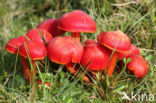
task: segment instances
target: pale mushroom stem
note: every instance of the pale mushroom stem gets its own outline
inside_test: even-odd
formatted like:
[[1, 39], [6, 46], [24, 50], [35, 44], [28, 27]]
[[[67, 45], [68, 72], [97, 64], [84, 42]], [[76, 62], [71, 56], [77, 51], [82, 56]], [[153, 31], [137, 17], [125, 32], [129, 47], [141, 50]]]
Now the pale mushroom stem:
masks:
[[112, 75], [116, 65], [117, 56], [117, 52], [114, 52], [110, 61], [108, 65], [107, 73], [108, 75]]
[[[75, 75], [76, 74], [78, 70], [76, 67], [73, 69], [74, 65], [75, 64], [70, 63], [66, 65], [65, 65], [68, 70], [73, 74]], [[88, 83], [90, 83], [91, 82], [89, 78], [90, 77], [88, 77], [85, 75], [83, 75], [83, 81], [84, 80]], [[81, 73], [79, 74], [78, 72], [78, 75], [76, 75], [79, 79], [82, 75]]]
[[72, 31], [71, 36], [78, 41], [80, 41], [80, 32], [73, 32]]

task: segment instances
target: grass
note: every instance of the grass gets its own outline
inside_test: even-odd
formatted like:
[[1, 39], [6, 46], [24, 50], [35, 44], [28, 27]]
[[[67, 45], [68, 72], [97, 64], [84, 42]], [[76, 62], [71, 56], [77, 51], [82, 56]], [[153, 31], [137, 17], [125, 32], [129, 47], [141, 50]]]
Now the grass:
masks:
[[[87, 36], [83, 36], [83, 41], [88, 38], [96, 39], [97, 34], [104, 31], [115, 30], [119, 29], [126, 33], [131, 39], [132, 44], [134, 44], [138, 46], [144, 58], [146, 58], [149, 62], [150, 68], [147, 76], [141, 79], [137, 79], [130, 75], [126, 73], [121, 75], [115, 73], [109, 81], [107, 77], [102, 77], [105, 79], [101, 82], [97, 81], [94, 82], [97, 84], [98, 88], [94, 85], [88, 84], [80, 79], [73, 76], [67, 71], [65, 67], [57, 65], [53, 63], [46, 59], [46, 64], [51, 64], [47, 66], [46, 71], [43, 75], [41, 67], [42, 65], [37, 61], [38, 68], [41, 72], [38, 74], [41, 74], [43, 80], [50, 80], [51, 84], [51, 88], [50, 89], [43, 87], [35, 90], [35, 101], [41, 103], [50, 103], [54, 102], [65, 103], [87, 103], [89, 102], [94, 103], [111, 102], [109, 103], [124, 102], [129, 102], [122, 99], [124, 93], [127, 93], [129, 97], [133, 91], [134, 93], [147, 94], [151, 94], [155, 95], [156, 93], [156, 31], [156, 3], [152, 0], [138, 0], [134, 1], [130, 0], [80, 0], [82, 1], [74, 0], [57, 0], [53, 1], [47, 0], [11, 0], [1, 0], [0, 7], [0, 72], [0, 102], [12, 102], [10, 103], [19, 102], [32, 102], [30, 99], [31, 88], [25, 79], [21, 64], [18, 58], [18, 56], [10, 54], [5, 50], [5, 45], [11, 38], [26, 34], [29, 29], [34, 28], [43, 20], [50, 18], [58, 18], [65, 13], [76, 9], [80, 9], [87, 13], [96, 21], [97, 25], [97, 32], [94, 34], [87, 34]], [[114, 86], [115, 78], [120, 78], [116, 82]], [[103, 97], [100, 96], [102, 93]], [[69, 33], [64, 34], [68, 35]], [[156, 95], [155, 98], [156, 101]]]

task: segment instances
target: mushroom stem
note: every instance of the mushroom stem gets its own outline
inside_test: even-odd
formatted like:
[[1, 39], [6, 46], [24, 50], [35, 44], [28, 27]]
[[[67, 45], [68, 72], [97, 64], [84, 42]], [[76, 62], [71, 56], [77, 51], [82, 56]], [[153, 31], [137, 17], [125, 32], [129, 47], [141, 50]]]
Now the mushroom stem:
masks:
[[[35, 60], [32, 60], [31, 62], [34, 70], [31, 70], [31, 74], [30, 79], [32, 84], [33, 79], [34, 79], [37, 73], [36, 65]], [[34, 75], [34, 78], [33, 77]]]
[[29, 67], [27, 63], [27, 60], [22, 56], [20, 56], [20, 58], [23, 68], [26, 80], [29, 81], [30, 81], [30, 75], [31, 77]]
[[33, 74], [35, 77], [37, 73], [36, 65], [34, 60], [31, 61], [32, 63], [33, 68], [34, 66], [34, 70], [32, 71], [31, 72], [27, 63], [27, 60], [22, 56], [20, 56], [20, 58], [23, 68], [26, 80], [32, 83], [33, 78]]
[[80, 41], [80, 33], [78, 32], [73, 32], [72, 31], [71, 36], [78, 41]]
[[72, 38], [76, 39], [75, 38], [75, 32], [72, 32], [71, 34]]
[[112, 75], [116, 65], [117, 56], [117, 52], [114, 52], [108, 65], [107, 73], [108, 75]]
[[31, 68], [30, 82], [32, 86], [32, 90], [30, 95], [30, 99], [34, 101], [32, 102], [35, 103], [35, 93], [34, 95], [35, 91], [35, 84], [36, 78], [35, 77], [37, 72], [35, 60], [31, 60], [31, 61], [33, 68]]
[[[77, 73], [78, 69], [76, 67], [74, 68], [73, 69], [74, 65], [73, 63], [70, 63], [65, 65], [68, 70], [73, 74], [75, 75], [76, 73], [76, 75], [79, 79], [82, 75], [81, 73]], [[91, 82], [89, 78], [90, 77], [88, 77], [85, 75], [83, 75], [83, 81], [84, 80], [88, 83], [90, 83]]]

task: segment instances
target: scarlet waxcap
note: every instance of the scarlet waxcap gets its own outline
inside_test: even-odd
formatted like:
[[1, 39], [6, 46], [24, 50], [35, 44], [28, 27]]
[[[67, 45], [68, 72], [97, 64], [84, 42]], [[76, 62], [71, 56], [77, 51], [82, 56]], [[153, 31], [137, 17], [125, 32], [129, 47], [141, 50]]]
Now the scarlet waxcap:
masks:
[[30, 41], [25, 37], [23, 36], [18, 36], [20, 37], [14, 38], [12, 39], [7, 42], [6, 47], [5, 47], [7, 51], [13, 54], [16, 54], [17, 52], [18, 47], [25, 42], [26, 42]]
[[95, 40], [91, 39], [87, 39], [84, 44], [86, 45], [84, 46], [90, 46], [95, 45]]
[[149, 68], [148, 61], [143, 58], [142, 56], [137, 54], [138, 55], [133, 54], [135, 55], [131, 55], [128, 57], [132, 59], [131, 60], [127, 65], [128, 69], [134, 73], [134, 74], [137, 78], [141, 78], [145, 76], [147, 73]]
[[56, 63], [61, 64], [67, 64], [72, 61], [74, 63], [79, 63], [82, 57], [84, 49], [82, 45], [79, 41], [77, 41], [74, 39], [68, 36], [64, 36], [66, 37], [56, 37], [54, 38], [48, 43], [47, 48], [47, 55], [50, 60]]
[[81, 61], [82, 66], [86, 66], [88, 69], [97, 71], [98, 70], [105, 70], [108, 64], [108, 63], [110, 57], [110, 53], [109, 55], [108, 49], [99, 43], [98, 43], [94, 41], [93, 43], [93, 40], [87, 40], [85, 43], [86, 45], [84, 49], [84, 53]]
[[118, 59], [121, 60], [124, 58], [127, 58], [131, 55], [136, 54], [140, 54], [140, 52], [138, 48], [134, 45], [131, 44], [131, 47], [129, 51], [125, 53], [123, 53], [119, 52], [118, 55]]
[[113, 50], [115, 47], [115, 51], [122, 52], [126, 52], [130, 50], [131, 44], [129, 37], [121, 31], [117, 30], [119, 31], [109, 31], [103, 32], [99, 35], [98, 35], [97, 39], [100, 43], [108, 48]]
[[[42, 39], [42, 35], [41, 37], [42, 34], [44, 38], [47, 43], [53, 38], [51, 34], [45, 30], [41, 29], [32, 29], [28, 31], [26, 35], [29, 39], [30, 37], [30, 40], [35, 40], [40, 42], [44, 44], [44, 40]], [[40, 34], [41, 33], [41, 36]]]
[[87, 14], [80, 10], [74, 10], [76, 11], [69, 12], [60, 17], [58, 28], [65, 31], [76, 32], [82, 32], [91, 33], [95, 33], [96, 31], [96, 24], [92, 18]]
[[59, 19], [47, 19], [43, 21], [37, 26], [37, 28], [46, 30], [48, 32], [51, 34], [52, 34], [53, 37], [55, 37], [60, 35], [64, 33], [64, 31], [59, 29], [58, 30], [58, 25]]
[[32, 60], [37, 60], [44, 59], [46, 55], [46, 48], [44, 44], [38, 41], [32, 40], [33, 41], [26, 42], [20, 45], [19, 50], [19, 55], [24, 56], [22, 57], [28, 58], [28, 54], [29, 56]]

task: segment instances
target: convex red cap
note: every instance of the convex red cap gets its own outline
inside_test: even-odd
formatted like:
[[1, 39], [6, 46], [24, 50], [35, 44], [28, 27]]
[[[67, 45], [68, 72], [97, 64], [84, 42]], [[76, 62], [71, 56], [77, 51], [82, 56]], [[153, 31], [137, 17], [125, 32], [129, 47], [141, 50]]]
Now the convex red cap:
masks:
[[5, 48], [6, 48], [7, 51], [13, 54], [16, 54], [17, 52], [18, 47], [25, 42], [28, 42], [29, 41], [26, 37], [22, 36], [18, 36], [20, 37], [14, 38], [8, 41], [8, 43], [7, 43]]
[[[33, 41], [26, 42], [20, 45], [19, 50], [19, 55], [24, 56], [22, 57], [28, 58], [28, 56], [29, 54], [29, 57], [33, 60], [35, 60], [44, 59], [46, 55], [46, 49], [45, 45], [38, 41], [31, 40]], [[27, 54], [28, 52], [28, 55]]]
[[85, 47], [83, 56], [81, 62], [82, 66], [85, 66], [89, 69], [97, 71], [98, 70], [105, 70], [108, 65], [108, 60], [109, 62], [110, 55], [107, 48], [102, 45], [101, 44], [89, 39], [89, 41], [88, 39], [85, 43], [86, 46]]
[[44, 38], [47, 43], [53, 38], [51, 34], [45, 30], [41, 29], [32, 29], [28, 31], [26, 35], [29, 39], [30, 37], [30, 40], [35, 40], [40, 42], [44, 44], [44, 40], [43, 40], [41, 35], [43, 35]]
[[54, 38], [48, 43], [47, 48], [47, 54], [50, 60], [56, 63], [61, 64], [66, 64], [70, 63], [71, 60], [74, 63], [76, 63], [80, 62], [81, 59], [83, 54], [84, 49], [83, 48], [82, 44], [78, 41], [77, 41], [74, 39], [68, 36], [64, 36], [66, 37], [56, 37]]
[[100, 43], [108, 48], [113, 50], [115, 47], [115, 51], [122, 52], [126, 52], [130, 50], [131, 44], [129, 37], [121, 31], [117, 30], [119, 31], [109, 31], [103, 32], [99, 35], [98, 35], [97, 39]]
[[60, 17], [58, 28], [65, 31], [76, 32], [83, 32], [92, 33], [96, 32], [96, 24], [92, 18], [87, 14], [80, 10], [74, 10], [76, 11], [69, 12]]
[[131, 58], [131, 62], [128, 63], [127, 66], [130, 71], [132, 71], [137, 78], [141, 78], [145, 76], [147, 74], [149, 66], [147, 60], [145, 60], [141, 55], [137, 55], [133, 54], [135, 55], [130, 55], [129, 58]]
[[122, 60], [123, 58], [127, 58], [131, 55], [136, 54], [140, 54], [140, 52], [138, 48], [134, 45], [131, 44], [131, 47], [129, 51], [125, 53], [123, 53], [119, 52], [118, 55], [118, 59]]
[[58, 29], [58, 25], [59, 19], [47, 19], [43, 21], [37, 26], [37, 28], [46, 30], [48, 32], [51, 34], [52, 34], [53, 37], [58, 36], [64, 33], [64, 31]]

